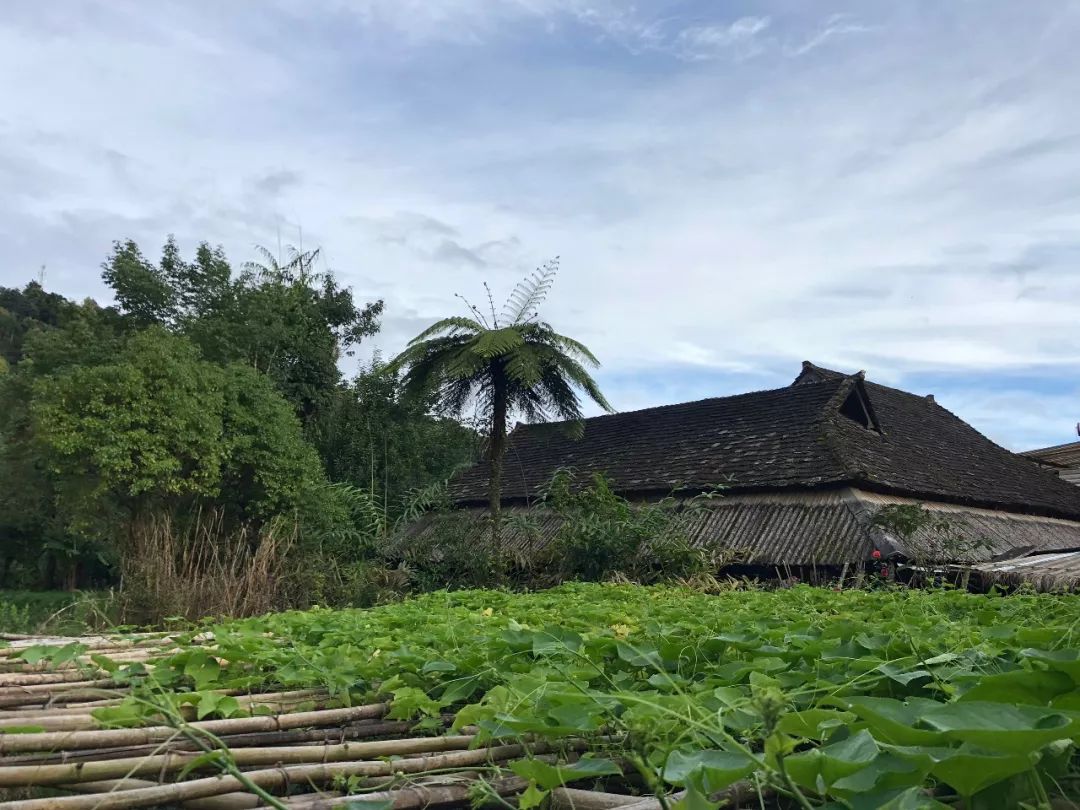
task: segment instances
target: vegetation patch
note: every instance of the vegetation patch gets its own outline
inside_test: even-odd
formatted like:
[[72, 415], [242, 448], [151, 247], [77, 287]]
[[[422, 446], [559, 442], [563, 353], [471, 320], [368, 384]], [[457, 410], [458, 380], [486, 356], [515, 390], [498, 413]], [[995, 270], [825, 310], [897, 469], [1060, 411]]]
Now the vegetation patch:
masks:
[[[113, 674], [146, 684], [141, 702], [99, 711], [99, 722], [129, 724], [164, 700], [191, 705], [213, 690], [324, 688], [344, 704], [391, 700], [390, 719], [410, 721], [417, 732], [441, 735], [478, 727], [479, 741], [500, 744], [539, 740], [554, 745], [584, 739], [595, 757], [614, 762], [648, 791], [684, 790], [681, 809], [718, 807], [718, 795], [735, 784], [759, 793], [772, 807], [1048, 807], [1051, 796], [1072, 796], [1079, 772], [1074, 743], [1080, 738], [1080, 601], [1064, 595], [975, 595], [957, 591], [842, 591], [801, 586], [776, 591], [735, 590], [711, 597], [682, 588], [574, 583], [531, 595], [485, 590], [434, 593], [375, 609], [288, 612], [210, 626], [217, 648], [210, 654], [195, 646], [158, 661], [150, 676], [141, 664]], [[512, 767], [529, 784], [522, 805], [539, 804], [564, 777], [551, 759]], [[234, 700], [206, 703], [206, 717], [243, 713]]]

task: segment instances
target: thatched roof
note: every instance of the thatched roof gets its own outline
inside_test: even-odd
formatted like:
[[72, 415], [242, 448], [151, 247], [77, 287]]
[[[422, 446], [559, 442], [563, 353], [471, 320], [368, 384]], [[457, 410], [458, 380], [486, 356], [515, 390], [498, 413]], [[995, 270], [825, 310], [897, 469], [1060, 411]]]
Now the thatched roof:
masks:
[[[727, 494], [814, 490], [845, 487], [924, 500], [1080, 520], [1080, 491], [1029, 461], [998, 446], [930, 398], [865, 381], [862, 373], [847, 375], [808, 363], [790, 387], [590, 418], [576, 437], [570, 424], [518, 425], [509, 438], [504, 473], [504, 501], [509, 505], [533, 502], [558, 468], [572, 468], [582, 480], [595, 471], [607, 474], [617, 492], [629, 497], [708, 490], [720, 486]], [[478, 505], [486, 500], [488, 468], [483, 462], [458, 475], [451, 483], [451, 495], [460, 506]]]

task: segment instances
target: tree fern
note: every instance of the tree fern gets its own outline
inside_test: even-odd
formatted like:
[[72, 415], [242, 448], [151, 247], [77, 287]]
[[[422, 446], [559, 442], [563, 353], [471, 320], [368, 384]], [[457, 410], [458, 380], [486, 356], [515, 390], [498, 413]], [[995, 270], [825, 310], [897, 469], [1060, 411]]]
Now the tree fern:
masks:
[[501, 320], [497, 315], [488, 289], [491, 319], [462, 297], [473, 317], [451, 317], [440, 320], [419, 334], [389, 366], [395, 371], [404, 370], [404, 392], [414, 396], [434, 396], [442, 411], [459, 417], [471, 404], [490, 426], [487, 454], [490, 466], [489, 500], [496, 532], [501, 500], [502, 461], [505, 450], [507, 420], [515, 413], [531, 421], [562, 419], [581, 430], [582, 406], [579, 390], [605, 410], [612, 410], [587, 370], [600, 365], [591, 351], [580, 342], [555, 332], [549, 324], [539, 320], [538, 310], [548, 295], [559, 267], [557, 257], [517, 284], [503, 308]]

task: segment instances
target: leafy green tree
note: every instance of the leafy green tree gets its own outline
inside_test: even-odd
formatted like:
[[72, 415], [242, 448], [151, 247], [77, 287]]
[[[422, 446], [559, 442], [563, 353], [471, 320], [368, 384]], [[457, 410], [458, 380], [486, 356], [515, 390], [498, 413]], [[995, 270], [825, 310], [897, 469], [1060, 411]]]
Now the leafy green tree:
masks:
[[221, 369], [200, 361], [196, 347], [185, 339], [155, 328], [136, 333], [121, 352], [107, 364], [70, 366], [34, 381], [31, 410], [33, 436], [43, 447], [48, 469], [58, 484], [61, 511], [69, 515], [76, 533], [94, 533], [92, 524], [102, 517], [114, 518], [117, 508], [132, 517], [149, 506], [169, 503], [187, 496], [214, 496], [218, 490], [224, 453], [222, 429], [223, 385]]
[[558, 269], [554, 260], [517, 285], [499, 316], [492, 305], [489, 319], [478, 308], [470, 306], [472, 317], [449, 317], [434, 324], [412, 340], [406, 349], [389, 364], [392, 370], [404, 369], [405, 393], [415, 398], [433, 397], [440, 408], [451, 415], [461, 415], [469, 403], [474, 402], [490, 428], [487, 455], [490, 467], [489, 498], [494, 533], [498, 531], [503, 463], [508, 416], [516, 411], [531, 421], [560, 420], [576, 421], [583, 418], [578, 388], [609, 413], [612, 409], [586, 368], [600, 365], [590, 350], [580, 342], [555, 332], [550, 325], [538, 319], [537, 308], [545, 299]]
[[224, 407], [220, 417], [223, 454], [220, 489], [217, 501], [227, 506], [236, 520], [243, 522], [264, 522], [277, 515], [293, 515], [309, 525], [320, 522], [325, 516], [318, 513], [325, 508], [327, 481], [316, 450], [305, 440], [298, 420], [292, 408], [266, 376], [243, 364], [231, 364], [223, 370]]
[[98, 559], [98, 549], [71, 537], [65, 516], [59, 512], [57, 482], [48, 470], [50, 460], [47, 448], [35, 439], [31, 411], [35, 381], [48, 375], [80, 365], [90, 366], [114, 360], [123, 343], [117, 334], [119, 314], [88, 301], [80, 305], [43, 291], [33, 282], [24, 291], [4, 290], [9, 313], [19, 313], [19, 340], [11, 346], [16, 360], [7, 374], [0, 375], [0, 480], [10, 484], [0, 488], [0, 583], [32, 587], [59, 585], [57, 577], [66, 574], [67, 585], [79, 568], [105, 573]]
[[199, 348], [204, 358], [221, 365], [242, 361], [268, 375], [292, 404], [306, 427], [314, 431], [319, 413], [330, 404], [342, 376], [337, 361], [378, 330], [384, 302], [378, 300], [358, 307], [350, 290], [339, 286], [333, 272], [316, 270], [320, 252], [288, 249], [286, 260], [280, 261], [268, 250], [258, 247], [262, 263], [250, 262], [234, 275], [222, 249], [201, 243], [192, 262], [184, 261], [174, 239], [169, 236], [157, 265], [147, 260], [134, 242], [115, 243], [112, 254], [103, 266], [103, 278], [114, 291], [120, 310], [135, 330], [156, 324], [189, 337]]
[[170, 237], [165, 245], [161, 266], [156, 266], [146, 259], [133, 239], [114, 243], [112, 254], [102, 266], [102, 278], [113, 291], [121, 311], [138, 327], [145, 327], [154, 324], [172, 324], [178, 313], [178, 292], [171, 277], [176, 272], [175, 265], [180, 261], [179, 252], [174, 239]]
[[24, 344], [28, 335], [35, 331], [56, 328], [64, 324], [72, 317], [78, 306], [58, 294], [46, 292], [37, 281], [28, 283], [22, 290], [0, 287], [0, 358], [8, 368], [15, 365], [22, 359]]
[[386, 512], [395, 517], [403, 498], [411, 491], [448, 478], [457, 468], [476, 461], [480, 439], [476, 431], [453, 419], [430, 415], [432, 402], [402, 396], [400, 379], [376, 356], [370, 363], [363, 365], [351, 383], [339, 387], [319, 426], [320, 452], [331, 480], [348, 483], [373, 494]]

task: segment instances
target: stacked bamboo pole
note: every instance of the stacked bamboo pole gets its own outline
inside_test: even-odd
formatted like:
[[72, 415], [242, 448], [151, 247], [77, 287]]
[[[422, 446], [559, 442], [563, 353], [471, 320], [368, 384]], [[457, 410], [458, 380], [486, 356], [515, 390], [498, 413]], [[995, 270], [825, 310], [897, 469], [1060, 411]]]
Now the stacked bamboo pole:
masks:
[[[510, 762], [527, 755], [555, 761], [548, 742], [518, 739], [512, 744], [483, 743], [470, 728], [456, 734], [447, 732], [452, 716], [444, 716], [441, 736], [415, 736], [410, 722], [387, 718], [386, 703], [342, 707], [322, 688], [248, 694], [229, 692], [243, 709], [259, 711], [249, 716], [199, 721], [187, 714], [179, 728], [158, 719], [133, 728], [103, 728], [94, 717], [94, 709], [118, 705], [131, 693], [128, 685], [99, 668], [92, 655], [148, 664], [175, 648], [176, 640], [163, 634], [125, 638], [47, 639], [0, 637], [11, 646], [0, 648], [0, 809], [5, 810], [116, 810], [167, 805], [192, 810], [244, 810], [269, 806], [280, 810], [330, 810], [351, 801], [388, 802], [393, 810], [466, 809], [480, 787], [488, 797], [499, 796], [503, 807], [515, 805], [516, 797], [529, 783], [508, 771]], [[561, 789], [552, 793], [552, 810], [659, 810], [660, 802], [625, 795]], [[22, 652], [43, 643], [57, 648], [77, 644], [58, 666], [25, 661]], [[558, 757], [571, 759], [588, 745], [583, 741], [561, 741]], [[212, 655], [213, 638], [200, 639]]]

